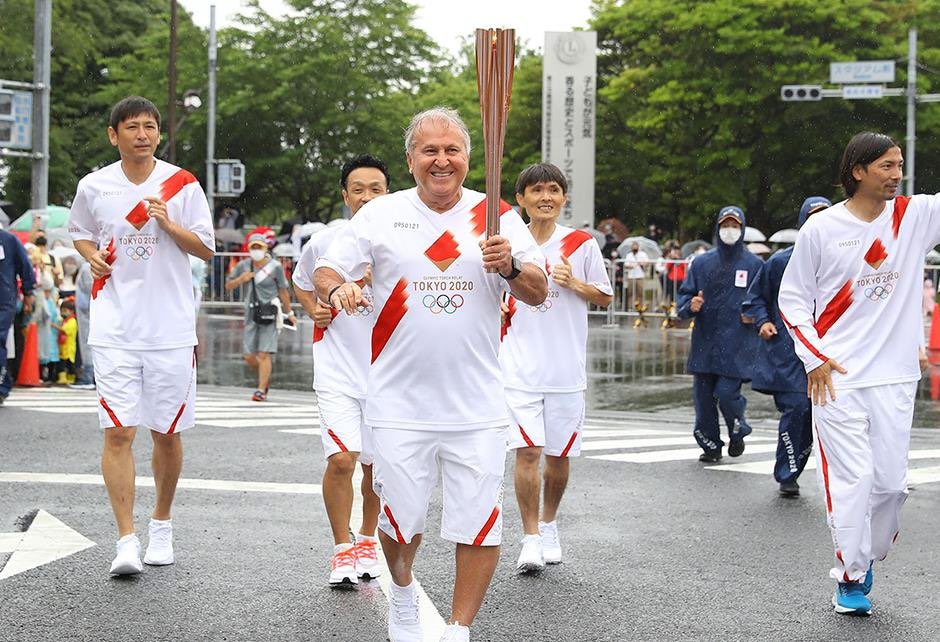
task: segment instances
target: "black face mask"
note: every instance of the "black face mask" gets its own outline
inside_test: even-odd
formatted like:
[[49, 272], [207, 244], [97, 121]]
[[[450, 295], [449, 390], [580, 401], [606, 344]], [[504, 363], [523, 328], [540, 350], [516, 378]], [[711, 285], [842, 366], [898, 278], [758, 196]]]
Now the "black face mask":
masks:
[[47, 239], [44, 237], [39, 237], [35, 240], [35, 244], [42, 247], [47, 245]]

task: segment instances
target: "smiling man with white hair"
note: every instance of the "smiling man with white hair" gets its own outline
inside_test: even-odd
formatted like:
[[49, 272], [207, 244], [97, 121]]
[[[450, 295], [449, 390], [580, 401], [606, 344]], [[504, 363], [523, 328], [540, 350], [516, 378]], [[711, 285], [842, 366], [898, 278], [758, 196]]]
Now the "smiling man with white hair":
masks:
[[502, 524], [503, 477], [508, 419], [498, 358], [501, 295], [507, 290], [524, 303], [538, 306], [548, 294], [543, 257], [519, 215], [503, 203], [499, 234], [485, 239], [485, 195], [462, 187], [469, 167], [470, 136], [455, 110], [436, 108], [415, 115], [405, 134], [406, 158], [417, 187], [377, 199], [365, 205], [343, 230], [318, 263], [313, 279], [320, 300], [351, 315], [366, 302], [356, 281], [372, 265], [374, 306], [378, 313], [372, 334], [366, 422], [373, 427], [375, 488], [381, 500], [380, 537], [392, 578], [388, 632], [392, 641], [421, 640], [417, 590], [411, 570], [423, 534], [430, 497], [442, 477], [443, 481], [442, 537], [456, 543], [456, 572], [452, 611], [443, 640], [468, 640], [470, 626], [481, 604], [498, 561]]

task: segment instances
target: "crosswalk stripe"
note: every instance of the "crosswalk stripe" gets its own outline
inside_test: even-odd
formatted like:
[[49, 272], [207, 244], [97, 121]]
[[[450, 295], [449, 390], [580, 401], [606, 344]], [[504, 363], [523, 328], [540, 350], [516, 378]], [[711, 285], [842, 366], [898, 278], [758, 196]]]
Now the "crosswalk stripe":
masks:
[[[178, 482], [177, 488], [207, 490], [295, 494], [322, 494], [322, 489], [320, 484], [273, 482], [267, 482], [181, 478]], [[89, 485], [105, 485], [102, 476], [97, 474], [42, 473], [25, 472], [0, 472], [0, 483], [43, 483]], [[137, 476], [136, 481], [137, 487], [155, 487], [154, 477]]]
[[[581, 450], [585, 451], [606, 450], [640, 448], [649, 447], [656, 447], [688, 444], [692, 438], [686, 434], [682, 436], [642, 439], [631, 439], [586, 441], [582, 443]], [[747, 440], [749, 444], [753, 441], [767, 441], [768, 439], [759, 437]]]
[[[603, 455], [590, 455], [590, 459], [636, 463], [659, 463], [673, 461], [697, 459], [702, 452], [698, 447], [688, 449], [682, 449], [628, 453], [618, 453]], [[747, 447], [746, 453], [761, 453], [774, 452], [777, 444], [755, 444], [750, 446], [750, 442]]]
[[[776, 460], [765, 460], [708, 466], [708, 470], [761, 474], [771, 475], [773, 472]], [[909, 460], [940, 459], [940, 449], [914, 449], [909, 452]], [[816, 460], [812, 456], [807, 462], [804, 470], [812, 470], [816, 468]], [[923, 468], [918, 470], [927, 470], [927, 468]], [[912, 472], [918, 469], [911, 469]]]
[[931, 483], [940, 482], [940, 466], [931, 466], [933, 467], [916, 468], [909, 470], [907, 482], [911, 485], [927, 484]]
[[609, 429], [602, 428], [591, 425], [583, 425], [582, 439], [588, 439], [618, 437], [629, 437], [654, 436], [676, 434], [675, 432], [671, 431], [642, 428], [631, 428]]
[[269, 427], [290, 426], [296, 426], [314, 422], [315, 418], [299, 416], [277, 419], [266, 419], [262, 418], [254, 419], [214, 419], [205, 421], [201, 420], [197, 417], [197, 424], [208, 425], [219, 427], [232, 428]]

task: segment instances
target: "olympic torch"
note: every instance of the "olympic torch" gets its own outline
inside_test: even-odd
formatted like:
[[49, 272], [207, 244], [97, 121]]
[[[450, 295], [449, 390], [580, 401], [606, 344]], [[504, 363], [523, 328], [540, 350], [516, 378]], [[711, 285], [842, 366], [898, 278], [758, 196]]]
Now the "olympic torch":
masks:
[[514, 29], [476, 29], [476, 59], [478, 86], [484, 142], [486, 209], [486, 238], [499, 234], [501, 166], [514, 70], [514, 48], [515, 40]]

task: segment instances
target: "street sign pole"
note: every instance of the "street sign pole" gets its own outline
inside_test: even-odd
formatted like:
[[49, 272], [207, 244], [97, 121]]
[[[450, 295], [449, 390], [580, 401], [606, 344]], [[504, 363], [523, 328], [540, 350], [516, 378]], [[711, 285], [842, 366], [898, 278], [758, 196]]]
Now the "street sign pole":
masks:
[[214, 204], [215, 196], [215, 136], [216, 124], [215, 120], [216, 112], [216, 65], [217, 59], [215, 17], [215, 5], [211, 4], [210, 9], [209, 41], [208, 52], [208, 68], [207, 145], [206, 168], [206, 194], [211, 214], [215, 220]]
[[34, 53], [34, 92], [32, 124], [33, 128], [32, 142], [34, 150], [31, 179], [31, 208], [36, 209], [45, 209], [48, 203], [49, 137], [49, 124], [50, 88], [52, 0], [35, 0]]
[[915, 139], [916, 79], [917, 69], [916, 65], [917, 47], [917, 30], [912, 28], [909, 33], [908, 71], [907, 84], [907, 121], [905, 171], [907, 178], [907, 195], [911, 197], [914, 193], [915, 171]]

